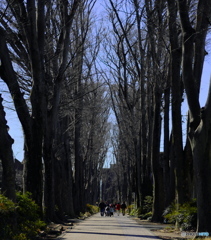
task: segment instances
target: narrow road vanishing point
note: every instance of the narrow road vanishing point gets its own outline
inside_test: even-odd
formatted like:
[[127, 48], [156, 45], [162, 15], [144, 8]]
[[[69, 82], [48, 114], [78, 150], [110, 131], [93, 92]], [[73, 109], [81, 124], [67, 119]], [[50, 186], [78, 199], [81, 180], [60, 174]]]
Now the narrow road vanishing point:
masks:
[[123, 215], [117, 216], [117, 215], [110, 217], [101, 217], [99, 212], [98, 214], [94, 215], [87, 219], [81, 222], [71, 229], [67, 229], [63, 235], [58, 238], [60, 240], [152, 240], [159, 239], [149, 230], [142, 225], [139, 224], [134, 220], [126, 216], [121, 216]]

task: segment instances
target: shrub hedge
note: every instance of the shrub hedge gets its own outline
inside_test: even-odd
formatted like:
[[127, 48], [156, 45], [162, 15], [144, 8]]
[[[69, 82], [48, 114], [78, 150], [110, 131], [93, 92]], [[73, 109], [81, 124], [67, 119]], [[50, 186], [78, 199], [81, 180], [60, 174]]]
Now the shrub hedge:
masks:
[[163, 215], [166, 220], [166, 222], [175, 224], [180, 228], [183, 230], [195, 230], [197, 225], [197, 212], [196, 199], [192, 199], [191, 201], [181, 205], [175, 204], [177, 203], [173, 203], [164, 211]]
[[31, 198], [31, 193], [22, 194], [18, 192], [17, 195], [17, 202], [15, 203], [10, 200], [3, 195], [0, 195], [0, 232], [1, 240], [9, 240], [7, 239], [16, 240], [31, 240], [36, 239], [38, 232], [42, 229], [46, 227], [46, 223], [40, 220], [39, 213], [39, 208], [35, 202]]

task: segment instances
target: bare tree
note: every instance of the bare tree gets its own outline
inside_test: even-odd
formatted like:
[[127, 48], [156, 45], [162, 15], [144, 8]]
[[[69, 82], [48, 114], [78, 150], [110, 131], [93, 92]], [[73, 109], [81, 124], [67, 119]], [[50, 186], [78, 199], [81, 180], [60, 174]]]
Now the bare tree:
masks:
[[[182, 33], [182, 76], [187, 97], [189, 109], [189, 137], [192, 150], [194, 167], [194, 171], [197, 193], [198, 221], [198, 232], [211, 232], [211, 225], [208, 223], [211, 216], [211, 182], [210, 147], [211, 137], [210, 133], [211, 105], [211, 91], [209, 91], [207, 101], [205, 106], [201, 108], [199, 101], [199, 97], [203, 66], [205, 55], [205, 44], [209, 25], [210, 27], [211, 13], [211, 1], [190, 1], [190, 6], [188, 2], [178, 0], [177, 3], [179, 11]], [[192, 6], [196, 14], [194, 17], [190, 11]]]
[[[107, 6], [109, 17], [111, 24], [113, 36], [106, 38], [105, 49], [107, 56], [105, 63], [110, 70], [110, 74], [106, 74], [107, 81], [110, 86], [113, 108], [119, 128], [119, 136], [122, 140], [119, 141], [120, 145], [118, 149], [121, 153], [117, 154], [117, 160], [121, 166], [124, 166], [123, 171], [128, 174], [127, 179], [135, 183], [132, 184], [128, 183], [128, 188], [130, 193], [132, 191], [136, 193], [136, 202], [138, 207], [142, 205], [144, 197], [152, 194], [150, 175], [151, 164], [149, 158], [149, 147], [147, 139], [149, 123], [147, 120], [148, 109], [147, 94], [147, 72], [146, 61], [147, 57], [146, 52], [147, 46], [145, 26], [143, 19], [143, 6], [137, 1], [125, 1], [123, 5], [121, 1], [110, 1], [110, 5]], [[126, 158], [122, 157], [124, 150], [127, 150]], [[133, 177], [129, 176], [133, 168]], [[125, 182], [125, 176], [121, 178]], [[123, 162], [123, 158], [124, 160], [132, 163]], [[129, 186], [133, 185], [132, 190]]]
[[[42, 207], [42, 157], [44, 152], [45, 174], [45, 194], [46, 192], [45, 200], [48, 218], [51, 218], [54, 211], [54, 207], [53, 176], [52, 168], [53, 166], [51, 147], [55, 132], [55, 124], [57, 117], [58, 107], [60, 92], [60, 88], [68, 62], [67, 55], [68, 57], [69, 36], [71, 24], [80, 1], [74, 1], [72, 5], [67, 1], [59, 2], [54, 4], [31, 0], [26, 3], [15, 1], [4, 1], [3, 7], [9, 6], [6, 13], [1, 20], [1, 34], [5, 35], [10, 48], [5, 47], [1, 54], [2, 70], [1, 77], [6, 83], [13, 98], [15, 107], [19, 118], [23, 128], [25, 140], [24, 171], [24, 187], [25, 191], [30, 191], [38, 204]], [[53, 41], [49, 42], [50, 37], [50, 33], [46, 34], [49, 29], [56, 30], [56, 25], [46, 25], [53, 22], [48, 19], [52, 16], [51, 8], [57, 9], [57, 13], [60, 18], [60, 31], [56, 32], [52, 31], [52, 34], [57, 33]], [[53, 43], [51, 51], [54, 45], [55, 51], [48, 52], [48, 47], [50, 43]], [[18, 66], [18, 68], [13, 68], [12, 62]], [[59, 61], [54, 60], [56, 56]], [[23, 73], [18, 72], [20, 68]], [[9, 49], [11, 58], [9, 58]]]
[[188, 187], [189, 187], [187, 180], [188, 173], [189, 169], [187, 166], [188, 160], [185, 156], [183, 148], [182, 131], [182, 123], [181, 108], [181, 104], [183, 100], [183, 91], [184, 91], [180, 73], [181, 67], [181, 56], [182, 52], [181, 45], [181, 36], [179, 33], [181, 30], [178, 22], [177, 13], [177, 9], [176, 2], [172, 1], [168, 1], [168, 7], [170, 15], [169, 16], [169, 35], [171, 47], [171, 53], [170, 72], [172, 95], [172, 147], [173, 153], [171, 161], [174, 162], [176, 173], [175, 177], [176, 183], [176, 199], [179, 204], [181, 204], [189, 200], [190, 200], [190, 196]]

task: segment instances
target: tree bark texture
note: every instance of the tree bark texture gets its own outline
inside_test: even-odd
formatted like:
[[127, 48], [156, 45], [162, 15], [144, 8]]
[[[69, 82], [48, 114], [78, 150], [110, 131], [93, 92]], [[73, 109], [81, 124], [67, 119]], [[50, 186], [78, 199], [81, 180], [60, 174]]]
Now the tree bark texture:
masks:
[[163, 196], [164, 196], [163, 169], [163, 161], [162, 157], [160, 153], [160, 147], [161, 125], [160, 107], [161, 101], [161, 94], [155, 88], [154, 97], [154, 106], [153, 127], [152, 148], [152, 163], [153, 185], [153, 195], [154, 199], [153, 204], [153, 212], [152, 221], [158, 222], [162, 221], [162, 215], [164, 210], [164, 206], [165, 202]]
[[11, 137], [8, 132], [9, 131], [5, 117], [5, 112], [2, 103], [3, 99], [0, 93], [0, 134], [1, 138], [0, 143], [0, 159], [2, 163], [3, 170], [2, 179], [2, 186], [1, 193], [3, 194], [14, 202], [16, 201], [15, 184], [15, 164], [13, 156], [12, 145], [14, 141]]

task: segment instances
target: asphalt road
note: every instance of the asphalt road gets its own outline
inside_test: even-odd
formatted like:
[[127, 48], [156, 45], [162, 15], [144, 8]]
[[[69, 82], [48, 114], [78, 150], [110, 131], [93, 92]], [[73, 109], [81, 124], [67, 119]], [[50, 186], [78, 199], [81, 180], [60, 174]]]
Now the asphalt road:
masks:
[[67, 229], [65, 233], [61, 234], [63, 235], [59, 237], [59, 240], [152, 240], [159, 239], [153, 233], [146, 228], [144, 228], [144, 225], [139, 225], [137, 222], [126, 216], [121, 216], [123, 215], [118, 216], [116, 215], [112, 217], [101, 217], [99, 213], [77, 224], [71, 229]]

